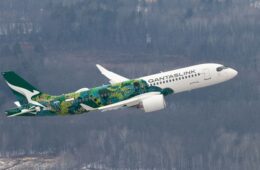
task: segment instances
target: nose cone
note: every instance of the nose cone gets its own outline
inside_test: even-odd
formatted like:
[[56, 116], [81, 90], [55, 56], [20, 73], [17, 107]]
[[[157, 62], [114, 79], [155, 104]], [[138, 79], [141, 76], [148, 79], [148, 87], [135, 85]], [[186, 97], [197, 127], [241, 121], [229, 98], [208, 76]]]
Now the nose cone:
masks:
[[237, 76], [238, 72], [234, 69], [230, 68], [229, 70], [229, 74], [231, 78], [235, 78], [233, 77]]

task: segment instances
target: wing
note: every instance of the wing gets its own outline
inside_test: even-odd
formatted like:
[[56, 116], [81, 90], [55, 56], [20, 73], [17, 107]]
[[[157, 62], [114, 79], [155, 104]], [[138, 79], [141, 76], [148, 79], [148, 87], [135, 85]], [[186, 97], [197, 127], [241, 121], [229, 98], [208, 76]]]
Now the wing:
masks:
[[110, 81], [108, 81], [112, 84], [115, 83], [118, 83], [129, 80], [129, 79], [119, 75], [106, 69], [100, 65], [98, 64], [96, 64], [97, 67], [103, 75], [107, 77]]
[[113, 104], [97, 108], [99, 109], [97, 110], [105, 111], [114, 110], [122, 108], [135, 106], [141, 103], [143, 99], [149, 98], [149, 97], [160, 94], [160, 92], [150, 92], [148, 93], [142, 94], [126, 100]]
[[83, 88], [82, 88], [74, 92], [77, 93], [78, 93], [89, 90], [89, 88], [85, 88], [87, 87]]

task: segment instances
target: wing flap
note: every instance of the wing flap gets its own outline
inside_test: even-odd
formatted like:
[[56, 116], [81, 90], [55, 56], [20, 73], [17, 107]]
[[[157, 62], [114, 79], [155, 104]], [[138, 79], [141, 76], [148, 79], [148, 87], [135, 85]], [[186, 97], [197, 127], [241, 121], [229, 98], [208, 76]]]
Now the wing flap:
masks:
[[86, 111], [91, 111], [96, 110], [96, 109], [89, 106], [85, 104], [82, 103], [80, 104], [82, 108], [83, 107]]

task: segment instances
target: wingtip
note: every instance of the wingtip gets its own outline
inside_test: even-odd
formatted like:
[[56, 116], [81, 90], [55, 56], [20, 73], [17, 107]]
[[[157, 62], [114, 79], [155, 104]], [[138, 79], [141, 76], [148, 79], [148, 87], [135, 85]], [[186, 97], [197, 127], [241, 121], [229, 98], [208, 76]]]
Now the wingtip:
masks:
[[14, 73], [14, 71], [5, 71], [0, 73], [3, 75], [4, 75], [8, 73]]
[[0, 73], [3, 75], [4, 75], [9, 72], [12, 72], [10, 71], [5, 71]]
[[102, 66], [100, 64], [96, 64], [97, 68], [102, 72], [107, 70]]
[[96, 66], [98, 69], [102, 69], [102, 66], [100, 64], [96, 64]]

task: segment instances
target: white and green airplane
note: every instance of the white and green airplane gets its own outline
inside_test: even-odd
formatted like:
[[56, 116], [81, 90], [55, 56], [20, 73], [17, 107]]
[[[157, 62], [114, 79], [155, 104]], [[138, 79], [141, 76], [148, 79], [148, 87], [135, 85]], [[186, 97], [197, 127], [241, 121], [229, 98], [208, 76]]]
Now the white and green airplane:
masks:
[[97, 66], [101, 73], [109, 79], [110, 84], [92, 88], [91, 89], [83, 88], [71, 93], [55, 96], [44, 93], [39, 90], [20, 77], [12, 71], [4, 72], [2, 74], [7, 84], [18, 99], [14, 102], [17, 107], [6, 111], [7, 116], [11, 117], [16, 116], [35, 116], [58, 115], [78, 114], [96, 110], [106, 111], [123, 108], [133, 107], [142, 109], [146, 112], [151, 112], [163, 109], [166, 107], [165, 97], [166, 95], [178, 93], [208, 86], [224, 82], [233, 78], [237, 75], [237, 71], [233, 69], [220, 64], [210, 63], [206, 63], [160, 73], [133, 79], [129, 79], [106, 69], [100, 65]]

